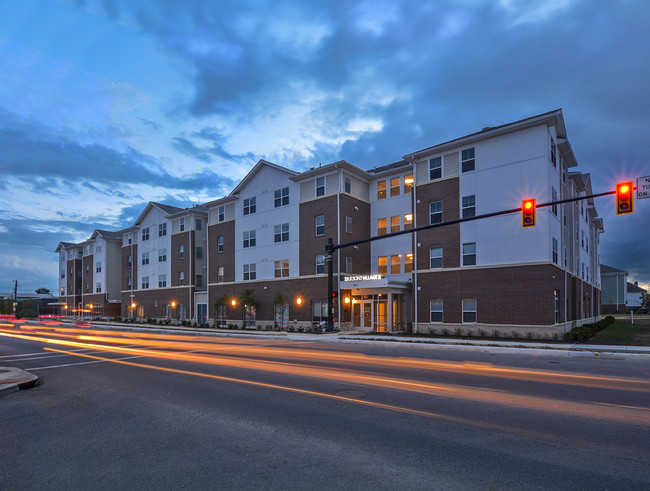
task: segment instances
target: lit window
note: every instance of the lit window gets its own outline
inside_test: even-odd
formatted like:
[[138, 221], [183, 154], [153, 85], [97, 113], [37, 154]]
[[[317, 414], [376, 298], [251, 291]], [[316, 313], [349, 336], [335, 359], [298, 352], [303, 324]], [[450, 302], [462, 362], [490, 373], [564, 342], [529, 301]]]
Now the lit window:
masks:
[[396, 232], [400, 231], [401, 221], [401, 216], [393, 216], [395, 217], [391, 217], [391, 232]]
[[289, 277], [289, 259], [278, 260], [274, 261], [274, 265], [275, 275], [276, 278], [285, 277]]
[[401, 256], [399, 255], [391, 255], [391, 274], [400, 274], [401, 272]]
[[476, 170], [475, 169], [475, 148], [469, 148], [461, 152], [461, 163], [462, 173]]
[[462, 323], [475, 323], [477, 320], [477, 303], [475, 299], [462, 299]]
[[387, 233], [387, 218], [380, 218], [378, 220], [377, 235], [383, 235]]
[[437, 157], [429, 160], [429, 180], [433, 180], [442, 178], [442, 157]]
[[430, 300], [430, 322], [435, 323], [439, 323], [443, 322], [443, 300]]
[[377, 198], [378, 200], [385, 199], [387, 195], [386, 193], [387, 189], [386, 191], [387, 184], [385, 180], [381, 181], [377, 181]]
[[413, 253], [409, 253], [404, 256], [404, 272], [407, 273], [411, 273], [413, 269]]
[[387, 274], [387, 256], [381, 256], [379, 257], [378, 258], [378, 274]]
[[414, 181], [413, 177], [413, 173], [405, 176], [404, 183], [404, 194], [408, 194], [412, 193], [412, 189]]
[[430, 247], [430, 268], [442, 268], [443, 264], [443, 247]]
[[404, 215], [404, 230], [413, 228], [413, 216], [410, 212], [409, 214]]
[[391, 197], [400, 195], [401, 185], [401, 180], [398, 176], [397, 178], [391, 178], [390, 183], [390, 193]]

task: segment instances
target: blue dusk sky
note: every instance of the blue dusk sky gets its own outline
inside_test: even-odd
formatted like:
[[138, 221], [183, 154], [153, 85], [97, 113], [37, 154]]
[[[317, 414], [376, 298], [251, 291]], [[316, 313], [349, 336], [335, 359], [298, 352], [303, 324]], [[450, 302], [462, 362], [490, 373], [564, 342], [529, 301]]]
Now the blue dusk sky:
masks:
[[[0, 291], [9, 291], [17, 279], [21, 293], [43, 287], [58, 290], [56, 244], [86, 240], [95, 228], [117, 230], [132, 224], [149, 200], [185, 207], [222, 197], [262, 158], [297, 171], [343, 159], [365, 169], [399, 160], [405, 154], [477, 131], [562, 107], [570, 141], [582, 172], [590, 172], [594, 193], [612, 190], [617, 181], [650, 175], [648, 146], [650, 125], [650, 3], [646, 0], [368, 0], [297, 1], [213, 0], [0, 0]], [[601, 263], [625, 270], [644, 286], [650, 283], [650, 199], [637, 202], [634, 215], [615, 216], [613, 196], [595, 201], [606, 231], [601, 238]]]

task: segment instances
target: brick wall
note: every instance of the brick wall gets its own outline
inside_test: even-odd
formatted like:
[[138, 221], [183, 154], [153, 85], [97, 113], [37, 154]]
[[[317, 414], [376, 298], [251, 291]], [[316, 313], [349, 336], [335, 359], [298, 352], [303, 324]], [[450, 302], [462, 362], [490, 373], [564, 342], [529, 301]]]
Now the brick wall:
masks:
[[[209, 267], [208, 278], [210, 283], [217, 283], [218, 267], [224, 267], [224, 281], [231, 282], [235, 280], [235, 221], [229, 221], [208, 226], [208, 233], [209, 249], [207, 252], [209, 256]], [[218, 253], [218, 236], [224, 236], [224, 253]]]

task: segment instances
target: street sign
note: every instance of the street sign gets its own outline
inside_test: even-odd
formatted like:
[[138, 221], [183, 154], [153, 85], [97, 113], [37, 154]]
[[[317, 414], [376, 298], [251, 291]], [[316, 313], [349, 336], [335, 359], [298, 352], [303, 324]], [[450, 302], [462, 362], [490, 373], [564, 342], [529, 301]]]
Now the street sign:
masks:
[[639, 177], [637, 180], [637, 199], [641, 199], [650, 198], [650, 175], [645, 177]]

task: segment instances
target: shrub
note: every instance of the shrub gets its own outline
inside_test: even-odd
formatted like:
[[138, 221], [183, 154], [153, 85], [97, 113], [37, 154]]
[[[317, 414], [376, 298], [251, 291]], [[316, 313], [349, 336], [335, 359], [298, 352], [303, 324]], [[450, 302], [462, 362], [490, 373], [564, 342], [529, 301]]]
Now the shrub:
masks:
[[615, 320], [612, 316], [608, 316], [595, 323], [585, 324], [572, 329], [564, 335], [565, 341], [582, 342], [590, 338], [600, 331], [612, 324]]

